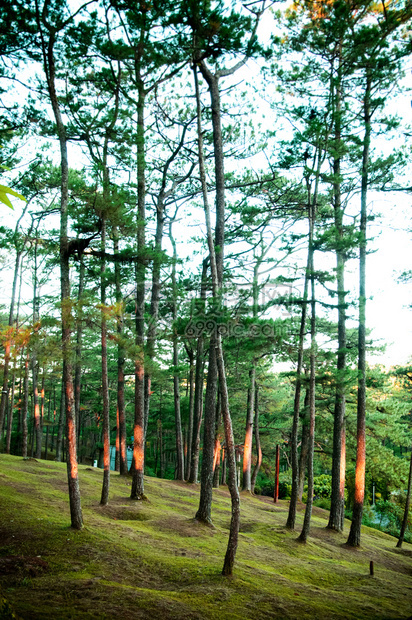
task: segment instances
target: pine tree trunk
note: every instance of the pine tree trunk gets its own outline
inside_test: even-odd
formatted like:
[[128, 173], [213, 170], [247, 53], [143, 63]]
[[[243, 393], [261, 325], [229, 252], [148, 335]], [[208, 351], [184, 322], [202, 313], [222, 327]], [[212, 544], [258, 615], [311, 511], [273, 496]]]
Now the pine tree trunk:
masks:
[[[121, 287], [121, 272], [119, 263], [115, 261], [114, 269], [115, 271], [115, 291], [117, 307], [116, 327], [118, 340], [117, 349], [117, 401], [118, 423], [119, 445], [119, 457], [120, 475], [128, 475], [127, 452], [126, 422], [124, 383], [125, 350], [123, 343], [123, 303]], [[116, 256], [119, 252], [119, 233], [117, 227], [114, 226], [113, 232], [114, 252]]]
[[396, 547], [401, 549], [407, 527], [409, 515], [409, 510], [411, 497], [412, 487], [412, 449], [411, 447], [410, 465], [409, 469], [408, 484], [404, 514], [399, 537]]
[[[6, 404], [8, 397], [8, 381], [10, 358], [11, 344], [12, 330], [14, 322], [14, 308], [20, 260], [22, 252], [17, 251], [14, 270], [9, 316], [9, 323], [10, 332], [9, 337], [6, 342], [4, 356], [3, 379], [2, 391], [0, 401], [0, 435], [3, 428], [6, 408]], [[16, 230], [17, 232], [18, 225], [17, 224]], [[21, 283], [20, 288], [21, 290]]]
[[298, 496], [298, 500], [302, 501], [307, 463], [309, 447], [309, 396], [310, 390], [307, 386], [305, 393], [303, 412], [302, 432], [301, 439], [301, 449], [299, 461], [299, 473]]
[[11, 385], [11, 395], [9, 412], [7, 428], [6, 439], [6, 446], [5, 450], [6, 454], [10, 454], [11, 444], [12, 426], [13, 422], [14, 398], [15, 387], [16, 369], [16, 361], [14, 364]]
[[[215, 170], [216, 205], [216, 220], [213, 250], [215, 254], [217, 286], [219, 291], [222, 285], [223, 277], [224, 228], [225, 222], [224, 217], [225, 207], [223, 154], [220, 107], [220, 96], [217, 78], [207, 69], [203, 61], [200, 65], [200, 70], [209, 87], [211, 102]], [[216, 356], [216, 352], [218, 345], [218, 340], [215, 328], [210, 338], [209, 362], [205, 400], [205, 412], [200, 501], [196, 518], [206, 522], [211, 522], [211, 506], [212, 496], [215, 413], [218, 367]], [[200, 99], [197, 81], [197, 72], [194, 71], [197, 91], [198, 119], [199, 165], [202, 169], [201, 176], [205, 174], [203, 158], [203, 149], [200, 124]], [[207, 201], [207, 192], [205, 177], [202, 185], [204, 205]], [[219, 303], [219, 299], [215, 299], [215, 303]]]
[[187, 432], [187, 448], [186, 452], [185, 475], [185, 479], [189, 481], [191, 465], [194, 421], [194, 379], [195, 375], [194, 352], [191, 347], [186, 347], [189, 359], [189, 377], [188, 381], [189, 385], [189, 422]]
[[[104, 468], [102, 489], [100, 505], [108, 505], [110, 482], [110, 424], [108, 374], [107, 351], [107, 322], [105, 314], [106, 296], [106, 264], [104, 258], [102, 258], [101, 267], [101, 356], [102, 378], [102, 392], [103, 410], [102, 414], [103, 420], [103, 458]], [[104, 256], [106, 249], [106, 224], [104, 214], [102, 217], [101, 245], [102, 256]]]
[[[344, 510], [345, 470], [342, 471], [342, 459], [344, 459], [342, 443], [345, 431], [346, 397], [345, 392], [346, 356], [346, 294], [344, 281], [345, 265], [345, 255], [343, 247], [343, 211], [341, 201], [341, 163], [340, 156], [335, 156], [333, 163], [333, 173], [334, 177], [333, 190], [333, 198], [336, 244], [338, 311], [338, 340], [336, 388], [334, 416], [331, 499], [331, 507], [328, 528], [337, 531], [342, 531]], [[337, 83], [335, 93], [335, 107], [334, 112], [335, 134], [334, 138], [338, 151], [342, 141], [341, 130], [341, 104], [342, 62], [340, 49]]]
[[82, 349], [83, 327], [83, 321], [82, 298], [84, 290], [85, 268], [83, 254], [81, 254], [79, 261], [79, 283], [78, 288], [77, 311], [76, 325], [77, 329], [76, 337], [75, 366], [74, 393], [75, 391], [75, 411], [77, 435], [77, 449], [79, 452], [80, 434], [80, 413], [81, 391]]
[[[180, 378], [178, 370], [179, 360], [177, 335], [176, 328], [174, 325], [173, 332], [173, 375], [174, 397], [175, 425], [176, 449], [177, 463], [175, 479], [184, 481], [184, 452], [182, 431], [180, 403]], [[173, 310], [173, 320], [175, 325], [177, 320], [177, 293], [176, 270], [177, 254], [175, 241], [172, 232], [172, 227], [173, 221], [171, 221], [169, 227], [169, 236], [173, 249], [172, 280]]]
[[[222, 142], [220, 108], [220, 97], [217, 77], [212, 75], [202, 62], [201, 71], [208, 84], [211, 98], [214, 152], [215, 156], [216, 206], [216, 216], [215, 239], [213, 239], [206, 183], [201, 126], [201, 112], [199, 90], [196, 65], [194, 69], [197, 110], [198, 134], [199, 166], [207, 230], [207, 235], [212, 278], [213, 296], [216, 301], [221, 297], [223, 278], [224, 231], [225, 217], [223, 153]], [[240, 522], [240, 501], [236, 478], [236, 462], [235, 449], [230, 411], [222, 344], [220, 334], [216, 326], [212, 334], [210, 347], [214, 354], [218, 371], [223, 420], [225, 432], [225, 445], [229, 468], [228, 484], [231, 497], [231, 518], [229, 538], [222, 573], [225, 577], [232, 575], [235, 557], [238, 544], [238, 537]]]
[[274, 502], [277, 503], [279, 499], [279, 485], [280, 465], [280, 461], [279, 446], [277, 443], [276, 447], [275, 468], [275, 473], [274, 494]]
[[311, 336], [310, 361], [309, 394], [309, 438], [307, 471], [308, 473], [308, 485], [307, 500], [302, 531], [298, 539], [301, 542], [306, 542], [309, 535], [313, 501], [314, 477], [313, 471], [314, 449], [315, 423], [315, 417], [316, 363], [316, 309], [315, 286], [314, 261], [314, 245], [313, 240], [314, 234], [315, 214], [316, 202], [314, 198], [311, 204], [309, 200], [309, 258], [308, 262], [309, 266], [311, 290], [311, 328], [310, 332]]
[[251, 481], [251, 493], [253, 494], [255, 490], [255, 486], [257, 478], [262, 462], [262, 452], [260, 439], [259, 424], [259, 387], [257, 383], [255, 385], [255, 423], [254, 425], [255, 441], [257, 456], [256, 464], [253, 470]]
[[145, 331], [144, 324], [145, 302], [145, 221], [145, 130], [144, 123], [145, 95], [143, 83], [139, 73], [138, 78], [138, 98], [137, 111], [138, 115], [137, 130], [137, 204], [138, 209], [137, 220], [137, 250], [140, 261], [136, 264], [136, 328], [135, 343], [138, 350], [135, 360], [135, 395], [134, 428], [133, 470], [133, 478], [130, 499], [140, 500], [145, 498], [144, 487], [145, 412], [144, 367], [144, 341]]
[[63, 431], [65, 419], [65, 399], [63, 383], [61, 387], [61, 392], [59, 412], [58, 430], [57, 434], [56, 447], [56, 456], [55, 460], [58, 462], [62, 462], [62, 451], [63, 435]]
[[202, 460], [201, 475], [201, 483], [199, 505], [196, 515], [196, 519], [207, 523], [211, 523], [211, 508], [212, 498], [213, 476], [214, 441], [215, 435], [215, 413], [217, 388], [218, 370], [216, 356], [216, 336], [213, 331], [210, 341], [208, 369], [205, 399], [205, 405]]
[[246, 424], [243, 459], [243, 472], [242, 491], [252, 492], [251, 481], [251, 471], [252, 449], [253, 427], [254, 414], [255, 402], [254, 404], [255, 396], [256, 363], [253, 359], [253, 365], [249, 372], [249, 380], [247, 400], [247, 407]]
[[25, 362], [25, 367], [23, 387], [23, 399], [21, 415], [22, 417], [22, 457], [27, 459], [28, 430], [27, 421], [29, 403], [29, 369], [30, 355], [29, 350], [27, 350]]
[[292, 530], [295, 528], [297, 503], [299, 495], [299, 486], [300, 472], [298, 454], [298, 435], [301, 393], [302, 380], [301, 378], [303, 363], [304, 343], [306, 327], [309, 273], [309, 262], [310, 258], [308, 249], [308, 255], [305, 275], [299, 336], [298, 354], [294, 400], [294, 408], [291, 443], [292, 467], [292, 481], [291, 496], [286, 527]]
[[[204, 355], [204, 334], [200, 333], [197, 340], [196, 351], [195, 385], [194, 396], [194, 413], [193, 430], [191, 462], [190, 472], [188, 482], [191, 483], [196, 483], [198, 479], [198, 471], [200, 444], [200, 435], [203, 416]], [[204, 260], [202, 268], [201, 287], [200, 298], [201, 302], [201, 306], [200, 310], [204, 310], [204, 306], [206, 297], [206, 280], [208, 260]]]
[[362, 516], [365, 490], [366, 434], [365, 430], [366, 408], [366, 273], [367, 223], [367, 199], [369, 158], [371, 135], [371, 80], [368, 69], [366, 79], [366, 85], [364, 99], [364, 115], [365, 131], [363, 145], [361, 192], [360, 246], [359, 251], [359, 316], [358, 339], [358, 384], [357, 407], [357, 445], [355, 479], [355, 494], [352, 518], [347, 544], [354, 547], [360, 546]]

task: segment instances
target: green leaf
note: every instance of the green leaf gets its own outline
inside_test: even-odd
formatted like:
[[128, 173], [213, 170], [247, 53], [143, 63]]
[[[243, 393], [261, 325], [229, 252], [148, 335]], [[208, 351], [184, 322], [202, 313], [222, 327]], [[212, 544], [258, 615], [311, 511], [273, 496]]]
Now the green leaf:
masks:
[[4, 203], [5, 204], [13, 210], [13, 206], [8, 197], [7, 194], [10, 194], [26, 202], [26, 198], [12, 189], [7, 186], [1, 185], [0, 186], [0, 202]]

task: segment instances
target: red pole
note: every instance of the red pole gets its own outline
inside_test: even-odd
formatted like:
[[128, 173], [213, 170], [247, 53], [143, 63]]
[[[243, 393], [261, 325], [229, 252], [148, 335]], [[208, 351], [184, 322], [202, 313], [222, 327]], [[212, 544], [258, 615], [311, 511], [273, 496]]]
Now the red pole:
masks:
[[279, 498], [279, 445], [277, 445], [276, 448], [276, 460], [275, 479], [274, 500], [275, 503], [277, 503]]

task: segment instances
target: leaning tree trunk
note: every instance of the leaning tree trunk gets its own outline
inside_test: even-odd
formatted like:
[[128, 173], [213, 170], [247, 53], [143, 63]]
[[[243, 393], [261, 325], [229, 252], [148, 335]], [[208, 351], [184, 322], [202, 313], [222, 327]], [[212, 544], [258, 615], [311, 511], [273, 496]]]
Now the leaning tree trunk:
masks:
[[365, 429], [366, 407], [366, 282], [367, 214], [367, 198], [369, 158], [371, 135], [371, 77], [367, 71], [364, 101], [364, 115], [365, 131], [363, 145], [362, 174], [361, 185], [361, 210], [359, 254], [359, 316], [358, 339], [358, 384], [357, 407], [357, 445], [355, 479], [355, 494], [352, 518], [347, 544], [354, 547], [360, 546], [362, 516], [365, 490], [366, 433]]
[[[202, 138], [200, 99], [196, 65], [194, 69], [196, 93], [198, 134], [199, 165], [207, 230], [207, 235], [212, 278], [213, 296], [216, 301], [221, 295], [223, 276], [224, 228], [224, 189], [223, 156], [220, 116], [220, 98], [217, 77], [212, 75], [203, 64], [203, 75], [208, 83], [211, 96], [215, 160], [216, 190], [216, 205], [217, 221], [214, 241], [213, 239], [207, 191]], [[226, 576], [232, 575], [234, 562], [237, 549], [240, 520], [240, 500], [236, 477], [236, 465], [235, 448], [231, 418], [229, 408], [229, 402], [222, 344], [219, 331], [216, 325], [211, 340], [211, 349], [215, 349], [215, 357], [218, 370], [222, 412], [225, 434], [225, 449], [229, 467], [229, 473], [228, 484], [231, 497], [231, 518], [229, 538], [222, 573]], [[215, 242], [219, 251], [215, 253]]]
[[[59, 24], [59, 28], [47, 22], [47, 12], [41, 13], [36, 6], [36, 17], [38, 30], [41, 42], [44, 69], [47, 82], [48, 91], [56, 125], [60, 148], [61, 186], [60, 219], [60, 236], [59, 240], [60, 258], [61, 304], [62, 339], [63, 377], [63, 386], [65, 394], [66, 420], [66, 432], [67, 444], [66, 448], [69, 497], [71, 520], [71, 526], [75, 529], [82, 529], [83, 523], [78, 475], [75, 416], [74, 405], [73, 372], [71, 354], [71, 330], [72, 318], [70, 292], [70, 276], [68, 226], [68, 163], [66, 130], [62, 119], [59, 102], [56, 90], [56, 79], [54, 49], [57, 33], [67, 25], [68, 21]], [[48, 37], [47, 42], [45, 38], [46, 32]]]
[[[218, 366], [216, 355], [218, 345], [217, 328], [212, 330], [210, 341], [209, 358], [206, 393], [205, 398], [204, 430], [201, 481], [201, 488], [199, 506], [196, 518], [206, 522], [211, 522], [211, 510], [213, 479], [213, 468], [215, 425], [215, 407], [217, 390]], [[218, 290], [220, 295], [223, 279], [223, 266], [225, 210], [224, 174], [220, 103], [220, 96], [218, 82], [218, 78], [209, 71], [203, 61], [199, 67], [208, 85], [211, 101], [215, 172], [216, 200], [216, 216], [215, 237], [213, 247], [215, 255]], [[198, 113], [199, 166], [201, 177], [204, 205], [207, 201], [207, 192], [203, 150], [200, 122], [200, 98], [197, 79], [197, 70], [194, 70]], [[220, 303], [217, 298], [214, 303]], [[211, 251], [209, 247], [209, 256]]]

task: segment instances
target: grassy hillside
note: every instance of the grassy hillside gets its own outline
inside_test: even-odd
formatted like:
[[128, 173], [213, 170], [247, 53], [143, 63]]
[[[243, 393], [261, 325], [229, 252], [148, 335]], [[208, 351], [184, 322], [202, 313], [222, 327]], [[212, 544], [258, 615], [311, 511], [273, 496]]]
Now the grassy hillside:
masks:
[[[128, 500], [130, 480], [112, 474], [110, 506], [99, 507], [102, 474], [100, 470], [79, 466], [85, 528], [79, 533], [68, 528], [69, 518], [65, 464], [0, 455], [0, 578], [2, 593], [21, 619], [109, 619], [113, 618], [192, 619], [214, 618], [243, 619], [285, 618], [314, 619], [408, 618], [412, 612], [412, 545], [405, 544], [402, 550], [395, 549], [396, 539], [376, 530], [363, 528], [363, 548], [355, 550], [345, 547], [346, 536], [325, 530], [327, 512], [314, 508], [310, 543], [303, 545], [295, 541], [297, 534], [286, 531], [287, 501], [275, 506], [270, 498], [242, 497], [242, 523], [235, 575], [231, 580], [220, 575], [227, 541], [230, 513], [230, 501], [227, 489], [214, 492], [213, 516], [214, 528], [203, 526], [193, 520], [198, 500], [198, 486], [150, 478], [146, 480], [147, 503]], [[375, 576], [369, 576], [369, 561], [374, 560]], [[303, 518], [303, 505], [298, 516], [298, 528]]]

